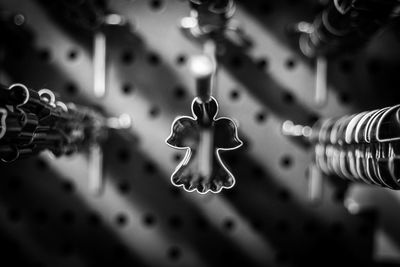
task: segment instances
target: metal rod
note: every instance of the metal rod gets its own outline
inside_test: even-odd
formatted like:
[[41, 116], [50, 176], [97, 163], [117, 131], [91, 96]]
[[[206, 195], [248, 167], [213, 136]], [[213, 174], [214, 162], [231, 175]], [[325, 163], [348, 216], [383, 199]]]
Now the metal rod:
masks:
[[105, 96], [106, 92], [106, 35], [101, 31], [99, 31], [94, 34], [94, 51], [93, 64], [94, 92], [95, 96], [100, 98]]
[[309, 199], [312, 203], [317, 204], [321, 203], [323, 195], [323, 179], [324, 181], [323, 175], [321, 171], [316, 165], [314, 162], [309, 165], [308, 196]]
[[213, 83], [213, 76], [215, 67], [212, 61], [208, 56], [204, 55], [198, 55], [200, 56], [195, 56], [191, 59], [190, 68], [195, 78], [196, 82], [196, 93], [198, 97], [202, 103], [206, 103], [210, 101], [212, 93]]
[[318, 56], [316, 59], [316, 70], [315, 91], [315, 101], [318, 106], [321, 107], [325, 105], [327, 101], [328, 90], [327, 85], [327, 76], [328, 66], [326, 57], [322, 56]]
[[99, 195], [103, 192], [104, 188], [103, 173], [103, 153], [101, 147], [98, 143], [94, 143], [89, 149], [88, 168], [88, 184], [89, 192], [93, 193], [95, 195]]

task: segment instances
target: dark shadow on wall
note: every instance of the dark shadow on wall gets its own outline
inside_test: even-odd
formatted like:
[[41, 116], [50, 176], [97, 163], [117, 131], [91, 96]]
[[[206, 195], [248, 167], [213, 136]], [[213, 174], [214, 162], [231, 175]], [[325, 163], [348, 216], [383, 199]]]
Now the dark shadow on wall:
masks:
[[[356, 266], [361, 265], [369, 266], [373, 265], [372, 253], [373, 245], [373, 236], [374, 222], [366, 218], [349, 215], [342, 215], [340, 220], [331, 222], [325, 220], [319, 214], [324, 207], [315, 207], [315, 210], [307, 209], [299, 203], [291, 193], [289, 189], [283, 186], [269, 176], [268, 171], [264, 167], [256, 165], [252, 159], [242, 152], [236, 151], [224, 156], [231, 167], [231, 171], [238, 177], [236, 187], [232, 190], [224, 191], [223, 194], [249, 222], [260, 235], [278, 250], [274, 261], [278, 264], [292, 264], [296, 266], [333, 266], [353, 264]], [[337, 205], [342, 205], [342, 198], [338, 196]], [[345, 238], [354, 234], [359, 236], [356, 238]], [[283, 168], [290, 168], [289, 165]]]
[[[23, 236], [18, 242], [19, 246], [35, 246], [35, 248], [24, 248], [30, 251], [39, 248], [53, 258], [57, 258], [66, 260], [76, 258], [91, 266], [147, 266], [136, 253], [131, 251], [103, 224], [103, 218], [95, 211], [88, 207], [76, 193], [74, 184], [64, 177], [64, 174], [55, 173], [46, 162], [38, 158], [33, 158], [29, 160], [23, 160], [7, 165], [1, 163], [0, 167], [3, 178], [0, 182], [0, 200], [7, 212], [8, 223], [16, 225], [22, 225], [27, 236], [25, 238], [32, 242], [25, 242]], [[42, 264], [56, 266], [56, 262]], [[41, 259], [31, 259], [36, 261]]]

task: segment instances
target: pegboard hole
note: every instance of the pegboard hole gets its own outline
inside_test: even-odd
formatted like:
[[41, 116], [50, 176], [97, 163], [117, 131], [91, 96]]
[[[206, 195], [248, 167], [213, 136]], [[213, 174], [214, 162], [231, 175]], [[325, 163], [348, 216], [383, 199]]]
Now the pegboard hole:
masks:
[[291, 193], [286, 189], [281, 189], [278, 193], [278, 198], [283, 202], [288, 202], [291, 198]]
[[77, 86], [73, 83], [68, 83], [67, 85], [66, 83], [65, 90], [67, 94], [72, 96], [76, 95], [78, 91]]
[[146, 162], [144, 165], [144, 170], [147, 174], [151, 175], [156, 173], [157, 169], [155, 164], [152, 162]]
[[51, 54], [50, 50], [46, 49], [42, 49], [38, 51], [39, 58], [40, 60], [47, 63], [51, 61]]
[[223, 228], [227, 231], [232, 231], [235, 227], [235, 222], [230, 218], [228, 218], [224, 220], [223, 223]]
[[284, 92], [282, 96], [283, 102], [286, 104], [293, 104], [295, 101], [295, 99], [292, 93], [288, 92]]
[[295, 60], [291, 58], [292, 59], [287, 59], [285, 63], [285, 67], [289, 70], [293, 70], [296, 66], [297, 64]]
[[339, 100], [342, 104], [346, 104], [350, 103], [350, 98], [348, 94], [344, 93], [340, 93], [339, 96]]
[[171, 228], [176, 230], [182, 228], [183, 222], [183, 220], [177, 215], [173, 215], [169, 218], [168, 223]]
[[163, 9], [164, 4], [162, 0], [150, 0], [149, 4], [151, 9], [151, 10], [155, 11], [159, 11]]
[[256, 63], [258, 69], [262, 71], [266, 70], [267, 66], [268, 68], [268, 63], [267, 59], [263, 58], [261, 59], [259, 59]]
[[148, 63], [153, 66], [157, 66], [160, 65], [161, 61], [160, 57], [154, 52], [150, 52], [147, 57]]
[[254, 168], [253, 166], [252, 172], [252, 176], [256, 179], [261, 179], [265, 177], [265, 173], [262, 167], [260, 166], [255, 166]]
[[287, 155], [286, 155], [282, 157], [280, 161], [280, 166], [285, 169], [287, 169], [291, 167], [293, 163], [293, 160], [291, 156]]
[[120, 148], [117, 152], [117, 158], [119, 162], [124, 163], [128, 163], [131, 158], [131, 153], [129, 149], [127, 148]]
[[122, 92], [127, 95], [132, 93], [134, 90], [134, 86], [130, 83], [124, 83], [121, 88]]
[[263, 230], [264, 226], [264, 223], [259, 219], [253, 219], [251, 222], [252, 227], [256, 230], [259, 231]]
[[260, 124], [266, 121], [267, 115], [265, 111], [261, 111], [257, 113], [256, 112], [255, 118], [256, 122]]
[[173, 93], [174, 93], [175, 98], [179, 100], [183, 100], [186, 96], [186, 91], [184, 87], [180, 86], [176, 86], [174, 89]]
[[172, 261], [176, 261], [180, 259], [178, 258], [182, 258], [181, 257], [182, 252], [180, 248], [176, 246], [174, 246], [170, 247], [167, 251], [167, 257]]
[[173, 156], [173, 161], [176, 162], [180, 162], [182, 159], [182, 154], [178, 153], [174, 153]]
[[238, 56], [233, 56], [230, 61], [230, 62], [231, 67], [238, 69], [242, 67], [244, 63], [242, 58]]
[[243, 143], [242, 147], [239, 149], [248, 150], [250, 149], [252, 144], [250, 140], [241, 136], [241, 139]]
[[127, 215], [123, 213], [118, 213], [120, 214], [117, 214], [115, 218], [115, 223], [116, 221], [117, 226], [122, 227], [126, 226], [128, 223], [128, 219]]
[[333, 201], [340, 204], [344, 204], [343, 203], [345, 196], [346, 193], [345, 190], [344, 190], [339, 189], [335, 191], [332, 196], [333, 197]]
[[311, 114], [310, 116], [309, 114], [308, 120], [309, 124], [313, 124], [317, 122], [319, 120], [320, 116], [317, 114]]
[[68, 51], [67, 55], [67, 59], [70, 61], [74, 61], [78, 58], [79, 52], [77, 50], [73, 49], [69, 50], [71, 51]]
[[234, 101], [238, 100], [240, 97], [240, 92], [238, 90], [234, 89], [232, 91], [231, 89], [230, 95], [230, 99]]
[[132, 64], [132, 63], [134, 60], [134, 55], [132, 51], [126, 50], [128, 51], [123, 51], [121, 55], [121, 60], [123, 64], [127, 65]]
[[128, 183], [130, 182], [125, 181], [121, 181], [120, 183], [119, 181], [118, 187], [119, 191], [123, 194], [128, 194], [130, 192], [131, 188], [130, 184]]
[[158, 116], [160, 113], [160, 109], [158, 107], [154, 106], [150, 108], [149, 113], [150, 117], [154, 118], [158, 117]]
[[156, 217], [152, 214], [145, 214], [143, 218], [143, 222], [145, 226], [150, 227], [154, 226], [156, 223]]
[[74, 192], [75, 191], [75, 187], [73, 183], [74, 182], [68, 181], [63, 181], [61, 187], [62, 185], [62, 190], [66, 193], [70, 194]]
[[179, 54], [176, 59], [176, 64], [180, 66], [185, 64], [187, 62], [187, 58], [186, 55], [182, 54]]
[[42, 159], [37, 159], [36, 162], [36, 168], [40, 171], [47, 171], [49, 168], [47, 162]]
[[101, 217], [96, 213], [90, 213], [87, 218], [88, 225], [92, 227], [97, 227], [101, 225]]

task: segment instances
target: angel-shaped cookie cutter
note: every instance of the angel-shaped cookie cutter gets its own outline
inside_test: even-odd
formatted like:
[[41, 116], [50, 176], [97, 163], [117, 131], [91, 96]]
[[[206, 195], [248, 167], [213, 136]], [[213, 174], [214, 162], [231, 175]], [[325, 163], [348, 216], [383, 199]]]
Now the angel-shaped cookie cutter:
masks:
[[196, 77], [197, 85], [197, 97], [193, 100], [191, 108], [192, 112], [192, 117], [188, 116], [182, 116], [175, 119], [171, 128], [171, 133], [166, 140], [167, 144], [175, 149], [186, 150], [185, 156], [171, 176], [171, 181], [173, 185], [184, 188], [188, 192], [196, 191], [202, 194], [209, 192], [216, 193], [220, 192], [224, 188], [232, 188], [235, 184], [235, 178], [221, 159], [220, 152], [232, 150], [239, 148], [243, 144], [238, 136], [237, 127], [234, 121], [225, 117], [216, 118], [219, 108], [217, 100], [211, 96], [212, 78], [215, 69], [211, 60], [207, 57], [199, 57], [192, 61], [195, 66], [192, 70]]
[[[237, 127], [234, 121], [225, 117], [216, 118], [218, 111], [218, 102], [212, 97], [208, 103], [202, 104], [197, 97], [192, 101], [192, 111], [193, 117], [183, 116], [176, 118], [171, 127], [171, 133], [165, 142], [170, 146], [176, 149], [186, 150], [185, 156], [174, 172], [171, 176], [171, 182], [176, 186], [182, 186], [187, 191], [191, 192], [196, 190], [202, 194], [209, 192], [218, 193], [224, 188], [228, 189], [233, 187], [235, 183], [235, 178], [223, 162], [220, 155], [220, 151], [227, 151], [239, 148], [243, 143], [239, 138], [237, 132]], [[205, 124], [203, 116], [210, 116], [209, 122]]]

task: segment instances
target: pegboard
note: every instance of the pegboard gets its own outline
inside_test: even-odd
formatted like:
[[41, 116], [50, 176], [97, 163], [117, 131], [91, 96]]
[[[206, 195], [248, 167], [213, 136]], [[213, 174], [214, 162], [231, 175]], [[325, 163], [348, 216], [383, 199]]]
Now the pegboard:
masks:
[[[190, 105], [195, 93], [194, 83], [187, 66], [190, 56], [201, 53], [200, 46], [184, 36], [178, 27], [179, 20], [189, 13], [187, 1], [137, 0], [121, 0], [109, 1], [112, 10], [125, 16], [133, 26], [131, 32], [116, 29], [107, 31], [108, 47], [107, 63], [108, 91], [105, 99], [96, 99], [93, 93], [91, 35], [68, 30], [57, 22], [38, 1], [18, 0], [0, 0], [0, 7], [10, 11], [23, 13], [33, 41], [19, 44], [18, 50], [6, 55], [4, 72], [9, 81], [21, 82], [35, 89], [51, 88], [64, 100], [98, 107], [109, 115], [129, 114], [134, 122], [131, 129], [111, 133], [104, 145], [106, 186], [103, 196], [93, 196], [87, 189], [87, 159], [84, 154], [54, 159], [47, 154], [9, 164], [1, 164], [0, 195], [0, 233], [5, 251], [5, 259], [29, 266], [269, 266], [351, 265], [366, 266], [383, 263], [387, 258], [375, 257], [383, 245], [395, 250], [400, 232], [395, 226], [400, 218], [396, 213], [400, 194], [392, 191], [353, 185], [346, 191], [347, 185], [337, 177], [326, 177], [323, 202], [314, 206], [307, 198], [307, 168], [312, 155], [305, 147], [281, 134], [281, 123], [287, 119], [306, 124], [320, 117], [335, 116], [396, 103], [399, 98], [395, 90], [396, 70], [399, 58], [398, 41], [390, 27], [378, 36], [365, 48], [356, 53], [350, 51], [329, 62], [329, 103], [319, 110], [313, 102], [314, 72], [313, 62], [303, 57], [285, 30], [288, 24], [302, 20], [311, 20], [318, 7], [313, 1], [248, 1], [239, 3], [234, 19], [238, 21], [251, 42], [248, 49], [239, 48], [234, 42], [225, 44], [225, 52], [218, 57], [219, 67], [215, 96], [220, 104], [220, 115], [233, 118], [239, 124], [239, 135], [245, 144], [240, 150], [223, 153], [222, 157], [236, 177], [236, 186], [219, 194], [198, 195], [170, 185], [170, 175], [184, 155], [164, 144], [173, 120], [177, 115], [190, 115]], [[345, 200], [358, 204], [358, 214], [351, 214], [344, 205]]]

